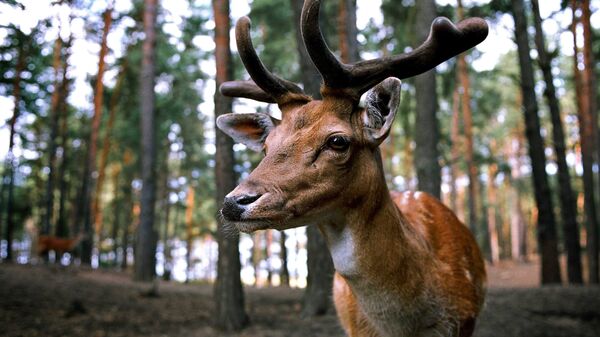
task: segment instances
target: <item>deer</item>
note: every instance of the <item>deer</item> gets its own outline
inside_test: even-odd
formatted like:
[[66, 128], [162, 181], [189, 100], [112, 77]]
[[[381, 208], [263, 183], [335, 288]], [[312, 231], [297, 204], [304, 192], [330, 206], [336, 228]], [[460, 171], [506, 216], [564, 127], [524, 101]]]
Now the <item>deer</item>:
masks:
[[[434, 20], [428, 37], [423, 44], [407, 53], [349, 64], [342, 63], [328, 47], [319, 28], [320, 0], [305, 0], [300, 24], [303, 41], [310, 57], [322, 78], [321, 91], [322, 99], [316, 100], [309, 96], [297, 85], [270, 72], [259, 59], [250, 37], [251, 20], [244, 16], [236, 22], [235, 33], [239, 55], [252, 80], [225, 81], [219, 88], [222, 95], [277, 104], [282, 114], [281, 120], [264, 113], [231, 113], [220, 115], [216, 121], [217, 128], [254, 151], [262, 151], [264, 157], [250, 175], [225, 197], [220, 212], [224, 226], [247, 233], [267, 229], [283, 230], [303, 226], [317, 226], [327, 243], [334, 265], [333, 300], [340, 324], [348, 336], [471, 336], [486, 294], [486, 272], [481, 253], [471, 233], [452, 211], [431, 195], [420, 191], [390, 192], [386, 184], [379, 146], [389, 134], [400, 102], [401, 80], [423, 73], [482, 42], [489, 32], [486, 22], [479, 18], [468, 18], [455, 25], [443, 16]], [[360, 97], [366, 93], [365, 103], [361, 106]]]
[[55, 251], [57, 261], [65, 252], [69, 252], [73, 251], [86, 236], [82, 233], [79, 233], [78, 235], [72, 238], [63, 238], [54, 236], [44, 235], [39, 236], [37, 242], [37, 254], [41, 257], [46, 255], [50, 251]]

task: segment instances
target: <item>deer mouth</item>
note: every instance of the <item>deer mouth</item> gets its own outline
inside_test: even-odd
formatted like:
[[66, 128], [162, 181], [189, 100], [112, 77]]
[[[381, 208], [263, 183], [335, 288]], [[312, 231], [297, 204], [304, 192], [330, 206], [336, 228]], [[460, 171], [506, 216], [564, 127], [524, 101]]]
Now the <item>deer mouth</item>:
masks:
[[229, 224], [233, 225], [238, 231], [249, 234], [258, 230], [263, 230], [267, 229], [272, 228], [272, 224], [270, 221], [262, 219], [258, 219], [256, 220], [251, 220], [237, 221]]

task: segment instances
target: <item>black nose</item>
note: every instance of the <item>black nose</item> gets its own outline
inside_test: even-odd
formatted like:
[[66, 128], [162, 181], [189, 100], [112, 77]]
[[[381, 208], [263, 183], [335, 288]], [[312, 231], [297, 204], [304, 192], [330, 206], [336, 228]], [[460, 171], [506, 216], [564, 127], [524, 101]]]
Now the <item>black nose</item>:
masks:
[[260, 198], [261, 194], [254, 194], [250, 195], [242, 195], [230, 197], [225, 197], [221, 212], [226, 221], [240, 221], [242, 215], [246, 208], [246, 206], [251, 204]]

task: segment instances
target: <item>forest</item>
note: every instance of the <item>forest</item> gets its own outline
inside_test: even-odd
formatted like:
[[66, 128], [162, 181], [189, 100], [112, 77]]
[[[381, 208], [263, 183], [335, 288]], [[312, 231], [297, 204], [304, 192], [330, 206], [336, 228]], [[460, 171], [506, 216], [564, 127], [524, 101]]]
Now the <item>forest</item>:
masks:
[[[239, 38], [244, 15], [252, 20], [248, 39], [267, 70], [286, 80], [285, 84], [319, 100], [330, 84], [303, 40], [304, 0], [0, 0], [0, 336], [343, 336], [345, 331], [336, 318], [332, 290], [335, 266], [325, 237], [316, 225], [242, 233], [228, 225], [221, 208], [235, 186], [246, 180], [267, 154], [235, 141], [217, 128], [217, 117], [231, 113], [259, 113], [282, 120], [285, 106], [273, 92], [224, 96], [223, 82], [253, 79], [265, 91], [246, 59]], [[596, 336], [600, 328], [600, 213], [600, 140], [598, 113], [600, 106], [600, 3], [589, 0], [320, 0], [319, 28], [327, 45], [344, 65], [414, 52], [430, 35], [435, 17], [443, 16], [455, 23], [474, 17], [483, 18], [490, 29], [484, 41], [424, 73], [402, 79], [396, 119], [379, 145], [385, 182], [390, 191], [425, 191], [446, 205], [470, 231], [483, 256], [487, 273], [487, 296], [473, 336]], [[361, 101], [361, 107], [370, 104], [363, 90]]]

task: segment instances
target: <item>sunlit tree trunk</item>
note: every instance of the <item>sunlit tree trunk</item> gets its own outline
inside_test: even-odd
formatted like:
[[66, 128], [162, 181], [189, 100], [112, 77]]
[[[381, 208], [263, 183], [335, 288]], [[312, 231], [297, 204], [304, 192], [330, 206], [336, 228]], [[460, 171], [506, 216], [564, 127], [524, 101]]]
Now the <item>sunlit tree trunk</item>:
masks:
[[108, 157], [111, 147], [112, 131], [116, 117], [117, 105], [119, 101], [121, 88], [125, 77], [127, 66], [127, 62], [125, 58], [120, 68], [116, 83], [111, 96], [109, 104], [109, 116], [105, 131], [98, 167], [98, 174], [92, 207], [92, 220], [96, 233], [100, 234], [102, 230], [102, 213], [101, 196], [105, 178]]
[[[497, 213], [496, 211], [498, 207], [495, 179], [498, 170], [497, 163], [490, 163], [488, 166], [488, 176], [487, 197], [488, 205], [487, 210], [488, 214], [488, 233], [489, 241], [491, 262], [496, 265], [500, 260], [500, 254], [497, 225]], [[494, 154], [495, 150], [493, 140], [489, 151]]]
[[267, 278], [268, 284], [269, 286], [273, 286], [273, 272], [271, 264], [271, 255], [272, 235], [272, 231], [267, 229], [264, 233], [265, 237], [265, 259], [267, 271]]
[[108, 51], [107, 42], [108, 35], [112, 21], [112, 9], [108, 8], [103, 14], [103, 18], [104, 24], [100, 52], [94, 97], [94, 114], [92, 118], [91, 129], [88, 144], [88, 151], [86, 167], [83, 183], [83, 197], [81, 201], [82, 215], [86, 237], [82, 242], [81, 247], [82, 253], [81, 258], [83, 264], [90, 264], [91, 260], [93, 244], [93, 238], [91, 212], [91, 198], [93, 182], [92, 176], [96, 168], [97, 139], [101, 121], [102, 111], [103, 89], [104, 91], [103, 79], [105, 67], [105, 57]]
[[567, 275], [570, 283], [582, 283], [582, 275], [579, 238], [579, 232], [577, 220], [577, 212], [574, 194], [571, 184], [571, 180], [568, 166], [566, 160], [566, 152], [565, 139], [559, 105], [554, 84], [554, 78], [551, 67], [551, 59], [546, 48], [544, 33], [542, 27], [542, 22], [539, 10], [538, 0], [532, 0], [531, 2], [535, 28], [536, 32], [535, 37], [535, 42], [538, 53], [538, 64], [542, 72], [546, 86], [544, 92], [548, 105], [551, 117], [553, 129], [552, 130], [553, 142], [556, 155], [556, 161], [558, 168], [558, 177], [559, 183], [561, 212], [563, 221], [563, 234], [567, 256]]
[[343, 63], [353, 63], [359, 60], [358, 43], [356, 37], [357, 37], [356, 16], [356, 0], [338, 0], [339, 3], [338, 8], [338, 31], [340, 51], [340, 57]]
[[[332, 306], [331, 296], [332, 290], [333, 273], [334, 273], [333, 263], [324, 239], [316, 226], [307, 226], [306, 230], [307, 240], [307, 266], [308, 270], [307, 285], [303, 298], [302, 316], [307, 317], [325, 314]], [[294, 20], [296, 29], [295, 28], [296, 45], [299, 55], [301, 77], [304, 87], [304, 91], [316, 99], [321, 99], [320, 88], [321, 79], [320, 75], [313, 65], [306, 50], [301, 36], [299, 24], [303, 1], [301, 0], [291, 0]]]
[[156, 47], [156, 20], [158, 8], [158, 0], [144, 0], [143, 23], [145, 36], [142, 46], [142, 58], [140, 82], [140, 94], [141, 160], [141, 174], [142, 188], [140, 198], [140, 217], [135, 248], [134, 279], [138, 281], [152, 281], [155, 276], [155, 254], [158, 235], [154, 227], [155, 217], [156, 183], [156, 176], [155, 167], [156, 163], [155, 114], [155, 69]]
[[538, 248], [541, 256], [541, 278], [542, 284], [561, 283], [556, 232], [556, 223], [553, 208], [550, 188], [546, 171], [545, 147], [540, 132], [540, 122], [537, 101], [534, 88], [534, 75], [532, 62], [530, 56], [529, 40], [527, 30], [527, 23], [523, 0], [511, 0], [513, 17], [515, 22], [515, 35], [517, 44], [520, 69], [520, 82], [523, 99], [523, 111], [526, 129], [526, 134], [529, 145], [528, 149], [531, 160], [533, 185], [536, 203], [539, 214], [537, 221]]
[[[414, 138], [416, 146], [414, 156], [414, 164], [416, 168], [418, 183], [418, 189], [426, 192], [440, 199], [441, 171], [438, 148], [439, 138], [439, 128], [438, 121], [436, 117], [437, 101], [436, 84], [436, 76], [434, 68], [425, 73], [415, 77], [416, 105], [416, 117]], [[420, 43], [426, 40], [430, 31], [430, 26], [437, 15], [435, 1], [433, 0], [420, 0], [415, 3], [416, 9], [415, 32], [416, 30], [416, 43]]]
[[187, 264], [186, 275], [186, 281], [190, 281], [193, 271], [192, 262], [193, 230], [193, 212], [195, 205], [195, 194], [193, 186], [189, 184], [186, 199], [185, 221], [186, 229], [186, 260]]
[[452, 103], [451, 138], [451, 152], [450, 173], [451, 177], [450, 188], [450, 203], [451, 209], [456, 213], [458, 209], [457, 196], [457, 179], [459, 175], [459, 167], [458, 163], [460, 156], [461, 147], [460, 146], [460, 113], [459, 104], [460, 100], [459, 85], [455, 85], [453, 92]]
[[[215, 162], [216, 198], [217, 205], [221, 204], [228, 193], [235, 188], [237, 181], [234, 170], [233, 141], [216, 127], [216, 118], [221, 115], [232, 112], [232, 99], [221, 95], [218, 90], [219, 86], [226, 81], [231, 80], [233, 74], [230, 46], [230, 35], [229, 0], [212, 0], [215, 24], [215, 45], [216, 73], [215, 112], [216, 147]], [[215, 306], [215, 322], [217, 327], [225, 331], [239, 330], [248, 324], [248, 318], [245, 311], [245, 303], [243, 290], [240, 277], [241, 266], [239, 252], [239, 233], [230, 231], [226, 233], [221, 218], [217, 217], [218, 230], [217, 235], [219, 250], [217, 266], [217, 277], [214, 294]]]

